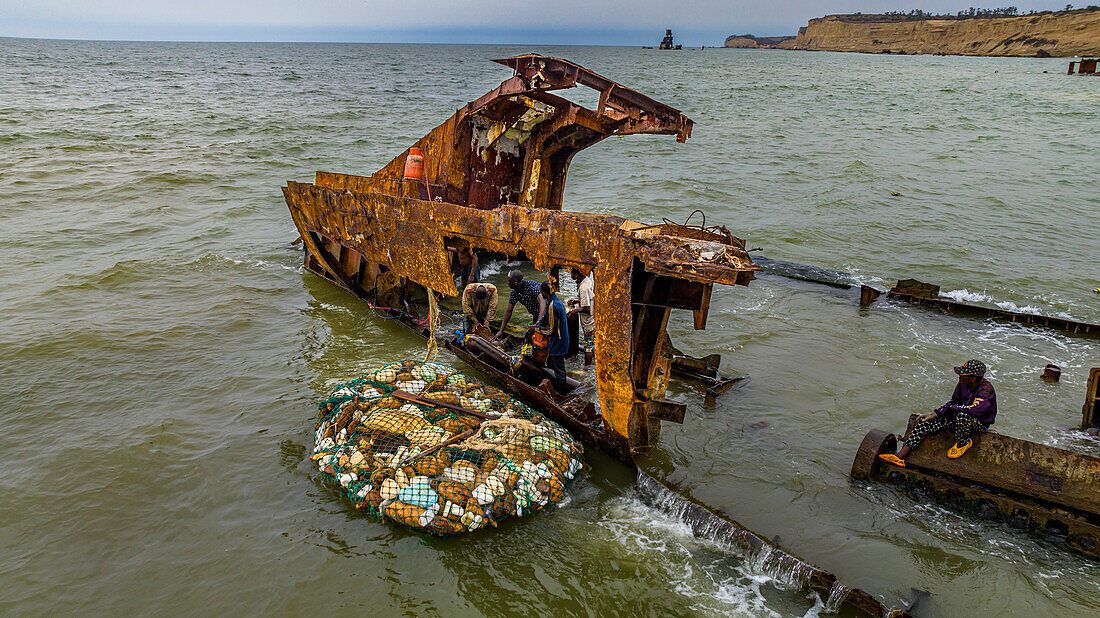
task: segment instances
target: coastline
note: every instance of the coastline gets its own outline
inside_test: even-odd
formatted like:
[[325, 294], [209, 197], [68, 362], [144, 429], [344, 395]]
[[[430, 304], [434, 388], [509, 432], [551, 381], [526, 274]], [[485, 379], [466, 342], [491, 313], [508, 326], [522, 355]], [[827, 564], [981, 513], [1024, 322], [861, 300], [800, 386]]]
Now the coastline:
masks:
[[912, 55], [946, 55], [1012, 57], [1071, 57], [1100, 55], [1100, 9], [1093, 8], [1032, 15], [997, 17], [973, 17], [931, 16], [913, 17], [894, 15], [830, 15], [813, 19], [793, 37], [755, 37], [751, 35], [734, 35], [726, 39], [724, 47], [810, 51], [828, 51]]

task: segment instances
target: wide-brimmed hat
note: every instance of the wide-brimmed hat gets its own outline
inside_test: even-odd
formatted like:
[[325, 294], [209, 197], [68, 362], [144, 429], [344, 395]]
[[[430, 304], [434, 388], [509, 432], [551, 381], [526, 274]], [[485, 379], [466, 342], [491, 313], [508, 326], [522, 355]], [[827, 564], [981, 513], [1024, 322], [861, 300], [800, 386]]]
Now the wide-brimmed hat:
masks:
[[980, 361], [972, 359], [961, 366], [954, 367], [955, 374], [961, 375], [971, 375], [981, 378], [986, 372], [986, 365]]

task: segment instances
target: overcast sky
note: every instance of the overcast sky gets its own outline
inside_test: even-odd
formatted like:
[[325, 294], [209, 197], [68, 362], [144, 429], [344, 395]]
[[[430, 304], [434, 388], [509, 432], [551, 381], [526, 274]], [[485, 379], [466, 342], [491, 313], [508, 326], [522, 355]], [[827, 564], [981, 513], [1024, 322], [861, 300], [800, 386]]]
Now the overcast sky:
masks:
[[[899, 1], [857, 0], [543, 0], [539, 2], [491, 0], [0, 0], [0, 36], [91, 39], [237, 41], [310, 41], [637, 45], [658, 43], [665, 28], [672, 28], [678, 41], [690, 46], [720, 44], [728, 34], [791, 35], [810, 18], [830, 13], [877, 12], [917, 8], [937, 12], [954, 12], [972, 6], [973, 2], [934, 0]], [[1065, 3], [1015, 1], [1021, 12], [1064, 8]]]

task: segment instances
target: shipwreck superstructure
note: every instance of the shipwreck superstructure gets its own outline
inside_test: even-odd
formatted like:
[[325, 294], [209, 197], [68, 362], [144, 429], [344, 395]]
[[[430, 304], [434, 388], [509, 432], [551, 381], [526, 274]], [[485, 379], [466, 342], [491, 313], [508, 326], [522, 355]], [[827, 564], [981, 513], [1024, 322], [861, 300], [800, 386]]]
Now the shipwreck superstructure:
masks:
[[[363, 297], [382, 295], [411, 282], [447, 296], [458, 295], [452, 270], [452, 250], [463, 248], [530, 262], [537, 270], [549, 273], [575, 266], [594, 273], [595, 357], [599, 409], [607, 439], [627, 458], [654, 445], [661, 420], [682, 421], [685, 406], [663, 399], [671, 370], [665, 328], [671, 309], [692, 310], [696, 329], [705, 328], [713, 284], [749, 284], [756, 270], [742, 242], [722, 227], [687, 226], [666, 222], [649, 226], [614, 216], [562, 211], [567, 171], [574, 154], [612, 135], [673, 134], [681, 143], [691, 135], [692, 121], [679, 111], [568, 61], [536, 55], [524, 55], [495, 61], [514, 69], [514, 75], [460, 110], [370, 177], [318, 172], [314, 184], [291, 182], [282, 190], [306, 249], [306, 265]], [[595, 89], [600, 94], [598, 109], [588, 110], [552, 92], [579, 86]], [[423, 180], [407, 177], [406, 164], [419, 165], [418, 151], [423, 153]]]

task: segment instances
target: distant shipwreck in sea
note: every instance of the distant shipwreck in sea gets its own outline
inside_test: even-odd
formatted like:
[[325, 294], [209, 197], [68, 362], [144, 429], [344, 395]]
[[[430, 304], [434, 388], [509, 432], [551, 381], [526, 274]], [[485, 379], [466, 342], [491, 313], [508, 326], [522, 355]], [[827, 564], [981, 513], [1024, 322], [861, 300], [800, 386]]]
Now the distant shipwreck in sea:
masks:
[[1098, 71], [1098, 63], [1100, 63], [1100, 58], [1084, 58], [1078, 61], [1070, 61], [1067, 75], [1074, 75], [1075, 64], [1077, 68], [1077, 74], [1082, 75], [1090, 75], [1095, 76], [1100, 75], [1100, 71]]
[[[658, 47], [658, 49], [665, 50], [682, 50], [682, 44], [675, 44], [671, 28], [666, 30], [665, 35]], [[643, 49], [653, 49], [653, 46], [643, 46]]]

